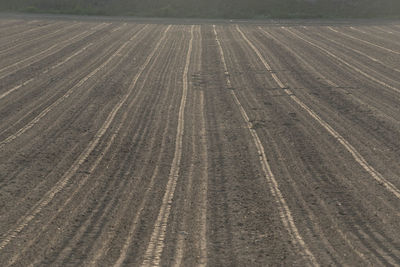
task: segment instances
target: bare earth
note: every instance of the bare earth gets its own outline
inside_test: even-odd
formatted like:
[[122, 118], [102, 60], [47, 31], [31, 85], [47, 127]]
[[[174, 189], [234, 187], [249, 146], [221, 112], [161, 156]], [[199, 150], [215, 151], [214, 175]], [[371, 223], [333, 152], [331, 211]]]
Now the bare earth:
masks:
[[273, 22], [143, 20], [42, 16], [0, 16], [0, 266], [234, 266], [309, 265], [400, 266], [400, 21]]

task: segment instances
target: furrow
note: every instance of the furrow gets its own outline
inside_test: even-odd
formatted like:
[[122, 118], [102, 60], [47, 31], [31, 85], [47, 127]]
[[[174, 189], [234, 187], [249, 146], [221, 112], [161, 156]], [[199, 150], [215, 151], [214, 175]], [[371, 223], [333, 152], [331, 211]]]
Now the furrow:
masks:
[[[369, 164], [357, 150], [346, 140], [328, 124], [323, 120], [312, 110], [293, 94], [293, 92], [286, 87], [277, 76], [275, 73], [271, 73], [271, 75], [278, 85], [282, 88], [284, 92], [288, 95], [312, 117], [319, 123], [336, 139], [344, 146], [353, 157], [378, 183], [383, 185], [388, 191], [392, 193], [395, 197], [400, 198], [400, 191], [397, 187], [387, 180]], [[242, 32], [238, 26], [237, 29], [241, 34], [246, 41], [252, 48], [258, 56], [265, 67], [267, 71], [272, 72], [272, 69], [263, 57], [259, 51], [248, 39]], [[291, 32], [288, 28], [287, 31]]]
[[[328, 78], [326, 74], [322, 74], [322, 70], [317, 70], [317, 67], [313, 65], [309, 58], [301, 54], [293, 49], [287, 44], [280, 40], [276, 35], [266, 31], [266, 30], [261, 27], [258, 27], [266, 37], [273, 39], [276, 42], [293, 56], [300, 60], [302, 64], [306, 67], [312, 71], [310, 72], [317, 74], [322, 80], [326, 82], [330, 89], [335, 89], [342, 94], [350, 97], [363, 106], [367, 106], [380, 116], [380, 117], [390, 121], [395, 124], [398, 124], [398, 120], [385, 110], [382, 110], [380, 107], [384, 104], [377, 101], [376, 97], [368, 97], [368, 94], [359, 95], [354, 92], [351, 93], [346, 89], [351, 87], [351, 85], [344, 85], [334, 81]], [[362, 96], [369, 98], [366, 101]], [[373, 104], [378, 103], [375, 105]]]
[[66, 92], [63, 96], [59, 98], [49, 106], [42, 111], [41, 111], [39, 115], [37, 116], [26, 125], [20, 129], [15, 133], [1, 141], [0, 142], [0, 148], [16, 139], [34, 126], [54, 108], [67, 99], [72, 94], [86, 83], [90, 79], [93, 77], [101, 70], [111, 62], [114, 58], [118, 57], [125, 47], [142, 31], [147, 27], [144, 27], [134, 35], [131, 39], [126, 42], [111, 56], [102, 64], [81, 80]]
[[346, 61], [320, 46], [313, 43], [312, 42], [305, 39], [296, 33], [291, 30], [287, 28], [284, 28], [285, 30], [298, 38], [311, 45], [319, 49], [342, 63], [352, 69], [366, 77], [371, 80], [377, 83], [398, 93], [400, 93], [400, 89], [396, 87], [390, 85], [374, 77], [363, 71], [351, 64]]
[[[44, 26], [31, 28], [27, 30], [23, 31], [19, 31], [14, 34], [6, 36], [7, 35], [4, 35], [4, 40], [2, 40], [3, 38], [0, 38], [0, 42], [3, 41], [8, 45], [9, 45], [12, 43], [14, 43], [22, 41], [28, 36], [30, 37], [31, 36], [27, 34], [31, 32], [35, 34], [35, 31], [40, 31], [50, 27], [63, 25], [63, 23], [50, 23]], [[11, 39], [16, 36], [22, 36], [19, 38]], [[74, 23], [74, 25], [75, 25], [79, 23]], [[28, 42], [31, 40], [27, 40]]]
[[[94, 172], [100, 163], [104, 158], [110, 149], [111, 145], [116, 137], [121, 127], [120, 124], [119, 128], [112, 133], [109, 141], [105, 145], [104, 149], [96, 159], [89, 169], [88, 174], [83, 175], [73, 192], [70, 193], [66, 201], [62, 202], [61, 206], [58, 206], [57, 211], [53, 213], [49, 219], [42, 225], [40, 227], [41, 231], [35, 233], [37, 233], [35, 238], [29, 240], [29, 242], [26, 242], [24, 248], [14, 255], [9, 261], [9, 266], [16, 262], [20, 259], [22, 254], [24, 253], [40, 239], [44, 233], [47, 233], [49, 227], [53, 225], [55, 220], [59, 215], [71, 202], [76, 201], [76, 198], [79, 197], [78, 194], [81, 190], [87, 183]], [[121, 65], [120, 61], [109, 71], [114, 70]], [[128, 53], [133, 51], [137, 45], [131, 47]], [[76, 213], [71, 212], [71, 216]], [[112, 157], [116, 157], [115, 153]], [[55, 235], [54, 237], [56, 238], [59, 236]], [[90, 189], [86, 194], [89, 194]], [[81, 206], [85, 203], [80, 203]], [[123, 57], [127, 60], [129, 58]]]
[[[43, 208], [49, 204], [52, 200], [67, 184], [79, 168], [85, 161], [92, 152], [110, 126], [118, 112], [125, 103], [127, 99], [130, 95], [133, 89], [131, 86], [127, 93], [117, 104], [110, 113], [106, 120], [85, 149], [75, 161], [65, 174], [61, 178], [53, 188], [45, 194], [45, 195], [38, 203], [34, 205], [30, 212], [20, 219], [16, 227], [10, 230], [4, 235], [0, 244], [0, 251], [12, 241], [36, 216]], [[133, 40], [136, 35], [136, 33], [116, 51], [113, 56], [102, 65], [99, 69], [107, 64], [117, 55]], [[158, 48], [161, 42], [161, 39], [150, 56], [141, 68], [135, 80], [139, 78], [144, 69], [148, 64], [152, 56]], [[78, 86], [95, 74], [96, 70], [78, 84]], [[64, 95], [66, 99], [70, 95]], [[163, 37], [165, 38], [165, 32]]]
[[1, 50], [0, 51], [0, 57], [1, 55], [8, 56], [3, 54], [7, 54], [5, 53], [15, 50], [22, 47], [28, 47], [38, 45], [36, 44], [31, 44], [35, 41], [40, 41], [47, 38], [55, 35], [60, 32], [65, 32], [69, 30], [70, 29], [74, 28], [81, 23], [73, 23], [73, 24], [63, 27], [51, 32], [49, 32], [43, 35], [35, 35], [35, 38], [32, 39], [24, 42], [20, 44], [15, 44], [11, 43], [11, 42], [8, 44], [13, 44], [11, 47]]
[[[55, 69], [65, 64], [84, 52], [90, 47], [94, 45], [94, 44], [95, 43], [91, 42], [89, 44], [85, 45], [81, 48], [67, 57], [61, 61], [51, 66], [44, 70], [41, 74], [46, 74]], [[39, 76], [35, 76], [35, 78], [31, 78], [13, 87], [7, 91], [2, 94], [0, 94], [0, 100], [8, 95], [21, 88], [21, 87], [25, 87], [26, 85], [39, 78], [40, 78], [40, 73]], [[97, 42], [96, 43], [100, 42], [107, 38], [107, 36], [105, 36], [100, 39], [95, 41]], [[114, 30], [120, 30], [123, 26], [119, 26]]]
[[[192, 88], [191, 92], [191, 101], [187, 104], [192, 108], [186, 112], [191, 116], [192, 125], [190, 142], [191, 146], [190, 160], [185, 157], [189, 165], [187, 173], [187, 180], [182, 180], [181, 184], [184, 186], [184, 195], [181, 199], [181, 207], [177, 205], [175, 209], [181, 208], [183, 216], [177, 227], [175, 250], [172, 265], [178, 267], [193, 264], [193, 260], [199, 266], [207, 266], [208, 259], [207, 252], [207, 209], [208, 177], [208, 158], [206, 132], [206, 117], [204, 93], [203, 90], [194, 90], [197, 88]], [[197, 34], [198, 36], [195, 40], [193, 72], [200, 73], [202, 68], [202, 61], [201, 57], [202, 51], [202, 39], [200, 29]], [[192, 262], [186, 263], [184, 259], [186, 253], [190, 255], [189, 258]], [[189, 238], [187, 233], [192, 233]], [[195, 218], [192, 218], [192, 214], [195, 214]]]
[[[40, 126], [45, 127], [45, 131], [40, 135], [36, 135], [33, 131], [22, 138], [20, 142], [14, 145], [18, 145], [18, 151], [25, 150], [29, 151], [35, 149], [29, 153], [29, 157], [35, 158], [41, 155], [33, 146], [51, 148], [56, 140], [68, 133], [73, 133], [76, 126], [73, 126], [81, 115], [86, 114], [85, 116], [91, 114], [98, 94], [94, 92], [100, 88], [102, 84], [107, 82], [107, 76], [115, 70], [120, 63], [114, 64], [103, 73], [106, 77], [97, 80], [93, 80], [75, 93], [72, 98], [62, 105], [62, 111], [56, 108], [54, 113], [61, 112], [62, 116], [55, 117], [53, 112], [49, 113], [46, 119], [50, 121], [50, 124]], [[24, 198], [18, 202], [18, 206], [25, 201], [36, 194], [43, 194], [46, 192], [38, 193], [38, 191], [43, 190], [43, 186], [50, 181], [52, 181], [51, 177], [56, 178], [60, 175], [55, 173], [59, 167], [59, 161], [54, 161], [55, 166], [45, 172], [46, 179], [41, 180], [34, 188], [21, 195]], [[96, 66], [85, 73], [82, 77], [91, 72], [110, 57], [122, 44], [118, 44], [114, 47], [96, 62]], [[93, 126], [97, 129], [106, 118], [106, 114], [97, 112], [91, 115], [96, 117], [88, 124]], [[10, 180], [20, 177], [24, 177], [24, 168], [17, 168], [18, 172], [14, 172], [14, 174], [8, 174]], [[88, 101], [90, 97], [95, 97], [90, 105], [85, 104], [84, 101]], [[64, 105], [70, 105], [67, 103], [76, 104], [78, 106], [74, 108]], [[128, 61], [127, 56], [122, 56], [120, 60]], [[149, 34], [141, 34], [143, 36], [134, 40], [140, 40]], [[129, 36], [120, 42], [126, 41], [133, 31], [129, 31]], [[81, 78], [77, 78], [72, 84], [78, 82]], [[91, 134], [87, 137], [86, 133], [82, 138], [90, 138]], [[76, 151], [74, 158], [78, 156], [80, 152]], [[136, 47], [143, 42], [137, 42], [134, 47]], [[53, 181], [47, 185], [50, 186], [57, 181]], [[114, 90], [114, 84], [108, 91]], [[93, 51], [94, 55], [98, 55], [97, 51]], [[34, 138], [30, 137], [30, 134], [33, 134]], [[66, 152], [70, 153], [73, 151], [67, 150]], [[73, 98], [80, 100], [78, 101], [74, 100]], [[73, 114], [72, 117], [67, 114]], [[67, 161], [63, 164], [67, 165]], [[39, 164], [35, 162], [35, 166]], [[63, 119], [67, 121], [62, 122]], [[109, 103], [114, 103], [110, 101]], [[77, 141], [81, 139], [80, 137]]]
[[[67, 184], [72, 177], [93, 151], [100, 141], [100, 140], [108, 129], [119, 111], [126, 103], [127, 100], [131, 95], [135, 87], [137, 81], [152, 59], [155, 53], [158, 49], [165, 38], [169, 27], [164, 31], [162, 38], [158, 42], [151, 54], [147, 57], [145, 61], [131, 83], [127, 92], [121, 100], [114, 107], [103, 124], [89, 144], [66, 173], [64, 175], [52, 190], [48, 192], [44, 198], [40, 202], [33, 210], [33, 214], [35, 215], [40, 212], [40, 210], [52, 200], [56, 194], [62, 190]], [[16, 229], [20, 232], [25, 225], [34, 218], [28, 219], [24, 219], [23, 223]], [[101, 158], [100, 160], [95, 162], [100, 162]], [[130, 41], [133, 39], [132, 37]], [[0, 245], [0, 249], [2, 248]]]
[[[296, 165], [299, 164], [301, 165], [302, 159], [306, 163], [311, 155], [312, 155], [308, 149], [302, 147], [301, 152], [302, 150], [301, 154], [292, 158], [287, 158], [288, 162], [292, 162], [291, 165], [296, 164]], [[317, 222], [321, 220], [318, 215], [316, 218], [314, 215], [314, 219], [311, 219], [312, 225], [313, 223], [312, 227], [313, 231], [318, 231], [322, 234], [319, 238], [319, 240], [323, 241], [323, 232], [320, 231], [321, 230], [326, 231], [326, 228], [323, 228], [319, 230], [320, 227]], [[294, 198], [301, 200], [299, 201], [301, 201], [305, 200], [304, 205], [301, 206], [306, 209], [308, 204], [314, 211], [316, 211], [313, 206], [313, 202], [316, 200], [308, 199], [307, 201], [307, 198], [305, 199], [300, 195]], [[285, 66], [278, 66], [280, 67], [275, 66], [273, 69], [269, 68], [269, 72], [278, 73], [289, 73], [290, 76], [292, 74], [292, 70], [290, 69], [284, 72], [285, 71], [277, 71], [277, 69], [283, 69], [287, 70], [285, 69], [289, 67], [284, 65]], [[348, 183], [348, 180], [340, 181], [342, 179], [340, 179], [338, 184], [336, 181], [335, 185], [339, 187], [343, 182], [347, 185], [347, 184], [350, 186], [346, 186], [350, 192], [352, 191], [351, 188], [354, 188], [352, 187], [357, 186], [357, 182], [353, 184], [354, 183]], [[271, 55], [271, 62], [275, 62], [275, 63], [281, 59], [279, 56], [279, 53], [276, 53], [276, 49], [272, 49], [271, 47], [272, 50], [270, 51]], [[258, 45], [262, 44], [261, 46], [262, 48], [264, 44], [266, 48], [269, 47], [271, 46], [269, 45], [276, 46], [276, 45], [277, 44], [273, 45], [276, 41], [277, 42], [280, 40], [275, 40], [275, 42], [271, 42], [273, 44], [266, 43], [263, 44], [264, 39], [261, 40], [258, 40], [258, 43], [252, 43], [256, 46], [254, 47], [261, 47]], [[349, 208], [348, 212], [345, 213], [353, 214], [354, 212], [351, 207], [354, 205], [352, 204], [349, 206], [345, 204], [351, 204], [345, 202], [341, 204], [339, 202], [340, 207], [345, 207], [345, 206], [342, 205], [346, 205], [346, 210], [348, 208]], [[311, 190], [313, 187], [321, 189], [324, 184], [325, 183], [326, 183], [325, 179], [314, 185], [314, 186], [310, 184], [309, 187]], [[314, 133], [313, 130], [311, 130], [313, 127], [311, 123], [310, 125], [306, 126], [304, 126], [305, 130], [307, 130], [304, 132], [308, 132], [308, 127], [312, 127], [310, 129], [310, 132], [303, 137], [306, 138], [306, 136], [311, 136], [315, 135], [315, 131]], [[293, 129], [292, 128], [290, 132], [292, 132], [296, 131], [296, 134], [290, 134], [293, 135], [295, 137], [299, 136], [301, 132], [295, 129], [299, 128], [293, 124]], [[317, 179], [318, 181], [318, 176], [322, 176], [323, 177], [328, 176], [331, 174], [329, 173], [324, 174], [320, 173], [319, 172], [317, 176], [313, 176], [311, 172], [311, 174], [312, 176], [309, 178]], [[300, 142], [305, 142], [301, 140], [303, 139], [297, 138], [296, 139], [292, 141], [296, 144], [297, 147]], [[337, 242], [337, 240], [335, 239], [328, 240], [330, 239], [326, 240], [328, 242], [327, 244], [332, 248], [330, 249], [334, 249], [336, 248], [334, 244], [334, 246], [329, 245], [330, 241]], [[302, 182], [299, 181], [301, 180], [296, 178], [297, 179], [292, 181], [294, 182], [292, 183], [297, 184], [297, 182], [299, 186], [302, 187]], [[291, 154], [291, 151], [293, 151], [293, 147], [286, 152], [281, 152], [286, 154], [283, 156], [286, 157], [287, 157], [287, 153]], [[397, 212], [396, 208], [389, 202], [390, 206], [389, 207], [395, 212]], [[276, 148], [275, 151], [277, 151], [279, 153], [281, 150], [284, 151], [284, 148]], [[291, 190], [295, 190], [296, 193], [298, 191], [297, 186], [293, 186]], [[299, 169], [307, 169], [311, 168], [311, 166], [309, 167], [305, 166], [303, 167], [299, 167]], [[304, 194], [303, 192], [308, 192], [303, 190], [301, 192], [302, 195], [307, 197], [308, 193]], [[392, 239], [390, 242], [389, 237], [388, 242], [391, 243], [394, 247], [395, 245]], [[288, 65], [289, 63], [291, 67], [294, 61], [292, 61], [287, 63]], [[328, 151], [335, 151], [335, 150], [334, 146], [332, 149], [328, 149]], [[331, 217], [331, 216], [329, 217], [333, 219], [331, 220], [336, 220], [339, 218]], [[346, 198], [342, 199], [338, 199], [341, 201], [346, 201]], [[319, 164], [322, 166], [326, 165], [322, 162]], [[360, 220], [365, 221], [365, 217], [364, 219], [361, 219], [362, 216], [360, 215]], [[323, 198], [321, 198], [317, 201], [324, 201]], [[300, 85], [294, 84], [295, 88], [296, 88]], [[383, 202], [387, 203], [387, 201], [378, 199], [380, 200], [378, 201], [383, 201]], [[248, 93], [247, 93], [242, 97], [247, 97]], [[340, 261], [341, 259], [341, 257], [340, 257], [336, 259]], [[315, 235], [314, 233], [310, 233], [310, 235]], [[300, 91], [299, 94], [301, 94], [304, 92]], [[286, 88], [281, 88], [284, 89], [285, 89], [289, 87], [287, 85]], [[309, 145], [311, 144], [307, 144], [307, 147], [311, 146]], [[285, 53], [282, 53], [283, 56], [285, 56]], [[338, 178], [332, 177], [335, 180]], [[297, 70], [300, 72], [302, 72], [302, 70]], [[316, 214], [319, 214], [318, 210]], [[356, 219], [354, 223], [357, 223]], [[333, 159], [332, 157], [332, 161], [335, 162]], [[311, 204], [311, 205], [308, 203], [309, 201]], [[294, 65], [293, 68], [296, 68]], [[300, 156], [300, 159], [297, 157]], [[307, 187], [305, 190], [308, 190]], [[329, 212], [327, 209], [326, 212]], [[267, 35], [271, 37], [269, 34]], [[297, 79], [293, 79], [293, 81], [295, 80]], [[359, 254], [357, 255], [361, 255], [363, 254]], [[396, 254], [392, 254], [392, 256], [394, 255]], [[299, 63], [302, 64], [303, 62]], [[282, 166], [281, 168], [278, 169], [282, 169]], [[309, 217], [312, 218], [313, 216]], [[379, 226], [378, 228], [375, 229], [379, 229]], [[277, 55], [276, 56], [276, 57], [273, 56]], [[263, 94], [260, 92], [259, 92], [259, 93]], [[257, 95], [259, 94], [257, 93], [256, 93]], [[288, 103], [289, 105], [291, 104], [289, 103]], [[304, 129], [302, 130], [303, 132], [304, 130]], [[317, 156], [317, 154], [314, 155]], [[350, 194], [349, 197], [351, 197]], [[357, 200], [357, 198], [354, 199]], [[330, 202], [330, 200], [327, 201]], [[261, 59], [260, 62], [261, 64]], [[308, 74], [308, 69], [307, 72]], [[281, 98], [284, 99], [286, 98]], [[304, 159], [303, 157], [304, 155]]]
[[[18, 69], [20, 68], [14, 69], [12, 68], [14, 68], [19, 66], [23, 64], [23, 68], [24, 68], [40, 61], [47, 57], [56, 53], [74, 43], [75, 39], [80, 40], [81, 40], [94, 33], [96, 30], [91, 29], [80, 33], [66, 40], [59, 43], [57, 43], [42, 51], [34, 55], [30, 56], [12, 64], [0, 69], [0, 73], [4, 72], [4, 71], [12, 69], [11, 71], [0, 76], [0, 80], [20, 70]], [[35, 59], [33, 61], [29, 62], [31, 59]], [[35, 58], [40, 57], [37, 59]]]
[[[154, 229], [144, 257], [143, 266], [159, 266], [161, 262], [161, 256], [164, 246], [164, 240], [173, 198], [177, 181], [179, 177], [180, 166], [182, 151], [184, 128], [185, 109], [188, 87], [189, 87], [188, 80], [188, 75], [193, 43], [194, 34], [193, 32], [194, 26], [191, 26], [191, 37], [187, 54], [186, 59], [185, 67], [182, 80], [183, 80], [183, 85], [182, 96], [179, 110], [177, 132], [175, 140], [175, 149], [174, 156], [169, 175], [168, 181], [158, 217], [155, 223]], [[116, 265], [118, 266], [119, 260]]]
[[379, 48], [387, 52], [389, 52], [395, 54], [400, 55], [400, 52], [398, 51], [393, 50], [370, 42], [353, 36], [337, 30], [329, 26], [328, 29], [335, 32], [347, 37], [358, 41], [369, 45], [372, 46]]
[[[121, 227], [121, 222], [124, 216], [128, 211], [130, 207], [130, 200], [121, 205], [117, 214], [113, 215], [114, 219], [111, 223], [111, 225], [106, 224], [104, 227], [108, 229], [112, 229], [111, 232], [105, 233], [101, 233], [101, 237], [94, 243], [88, 256], [84, 263], [85, 266], [97, 266], [100, 260], [104, 259], [112, 247], [110, 247], [116, 233], [114, 229]], [[143, 90], [145, 84], [143, 84], [138, 91], [137, 95], [133, 99], [129, 101], [129, 105], [126, 112], [122, 115], [121, 124], [123, 124], [128, 119], [130, 114], [138, 114], [142, 107], [137, 103], [148, 103], [153, 95], [147, 95], [145, 100], [139, 98], [142, 93], [146, 94], [146, 90]], [[148, 138], [152, 135], [150, 127], [153, 123], [154, 119], [150, 119], [146, 124], [143, 131], [137, 141], [134, 141], [139, 149], [141, 143], [145, 141], [144, 137]], [[128, 177], [134, 174], [138, 177], [142, 177], [146, 168], [131, 169], [134, 167], [130, 167], [123, 175]], [[142, 77], [144, 81], [148, 80], [147, 78], [158, 61], [159, 55], [154, 55], [153, 63], [149, 65], [146, 76]], [[142, 202], [139, 206], [139, 211], [135, 218], [140, 218], [141, 211], [144, 207], [143, 203], [146, 203], [147, 193], [146, 189], [146, 194], [141, 198]], [[124, 199], [130, 199], [134, 197], [134, 191], [125, 189], [124, 190], [123, 196], [127, 195]], [[154, 145], [156, 141], [156, 137], [151, 137], [150, 144], [151, 150], [156, 149]], [[133, 180], [134, 185], [132, 187], [136, 188], [136, 186], [142, 182], [141, 178]], [[146, 154], [145, 162], [152, 161], [152, 154]], [[161, 151], [163, 150], [165, 139], [165, 133], [162, 138]], [[160, 163], [162, 153], [160, 153], [159, 159], [154, 162], [156, 165]], [[151, 109], [150, 113], [144, 112], [148, 115], [152, 115], [155, 111], [155, 109]], [[158, 123], [157, 133], [158, 131], [162, 124], [163, 123]], [[137, 220], [135, 219], [131, 228], [136, 225]], [[157, 173], [158, 167], [156, 167], [154, 172]], [[137, 87], [135, 80], [133, 87]], [[169, 121], [169, 115], [166, 121]], [[163, 101], [167, 101], [166, 97]], [[131, 110], [135, 107], [135, 111]], [[128, 239], [131, 234], [128, 234]], [[132, 125], [127, 128], [133, 127]], [[152, 104], [156, 104], [153, 101]]]
[[[257, 133], [253, 127], [246, 112], [237, 97], [235, 92], [231, 90], [232, 96], [239, 109], [241, 114], [247, 125], [260, 156], [260, 161], [265, 177], [268, 181], [270, 188], [272, 194], [276, 200], [281, 218], [282, 222], [299, 250], [301, 251], [301, 255], [307, 259], [311, 265], [319, 265], [315, 257], [309, 249], [300, 234], [295, 224], [290, 210], [280, 190], [277, 182], [269, 164], [264, 148], [259, 138]], [[214, 24], [214, 32], [219, 49], [222, 63], [223, 63], [226, 74], [226, 82], [228, 89], [232, 87], [225, 59], [224, 53], [221, 46], [216, 29]], [[243, 34], [237, 26], [237, 29], [242, 35], [245, 40], [248, 40]], [[249, 45], [254, 49], [255, 47], [248, 41]]]
[[[362, 56], [371, 60], [372, 61], [376, 62], [385, 67], [388, 67], [387, 64], [382, 61], [378, 59], [359, 50], [344, 44], [344, 43], [336, 41], [334, 39], [327, 37], [320, 33], [317, 33], [317, 35], [322, 37], [324, 38], [331, 43], [334, 43], [348, 50], [350, 50]], [[400, 69], [399, 69], [395, 67], [394, 68], [390, 68], [393, 70], [399, 73], [400, 73]], [[387, 78], [396, 83], [400, 83], [388, 77]], [[309, 30], [311, 28], [306, 27], [304, 28]]]
[[[48, 73], [49, 71], [61, 66], [80, 54], [86, 50], [91, 46], [93, 45], [93, 43], [89, 43], [89, 44], [85, 46], [62, 61], [50, 67], [51, 68], [44, 71], [43, 70], [43, 74]], [[24, 87], [36, 79], [34, 78], [30, 78], [29, 80], [25, 81], [18, 85], [12, 88], [0, 95], [0, 100], [13, 92], [21, 88], [22, 87]]]
[[[90, 40], [94, 49], [78, 49], [79, 55], [90, 56], [81, 53], [88, 50], [92, 56], [88, 59], [81, 57], [79, 58], [80, 64], [66, 68], [56, 70], [59, 66], [53, 65], [48, 65], [44, 68], [41, 66], [36, 74], [28, 73], [27, 78], [32, 77], [28, 84], [32, 83], [29, 87], [23, 86], [24, 82], [10, 89], [5, 93], [4, 97], [8, 95], [9, 97], [3, 100], [7, 109], [3, 108], [5, 118], [9, 116], [10, 125], [0, 130], [0, 136], [9, 136], [10, 132], [20, 130], [19, 125], [23, 122], [28, 121], [29, 117], [34, 117], [38, 115], [40, 109], [45, 108], [57, 99], [54, 98], [58, 95], [62, 95], [65, 88], [72, 87], [79, 81], [84, 78], [101, 64], [118, 49], [118, 45], [111, 41], [113, 37], [109, 37], [105, 35], [98, 39]], [[72, 56], [63, 61], [61, 65], [65, 65], [77, 57], [77, 55]], [[51, 88], [52, 85], [62, 90], [41, 90], [44, 88]], [[49, 77], [63, 77], [53, 82], [49, 81]], [[22, 107], [18, 104], [29, 99], [29, 102]], [[18, 113], [9, 113], [9, 109], [17, 109]], [[98, 50], [102, 48], [99, 54], [95, 54], [96, 49]], [[29, 88], [29, 90], [17, 90], [22, 88]], [[60, 60], [58, 58], [55, 63]], [[10, 97], [13, 97], [11, 102]], [[61, 63], [60, 61], [57, 65]]]
[[[131, 225], [124, 244], [120, 252], [120, 258], [126, 254], [126, 250], [129, 248], [131, 240], [136, 228], [138, 221], [147, 201], [149, 191], [153, 188], [155, 178], [158, 174], [159, 166], [165, 145], [166, 131], [164, 131], [159, 156], [157, 160], [154, 163], [156, 167], [150, 180], [150, 184], [141, 198], [141, 202], [137, 209], [135, 217]], [[113, 229], [110, 233], [106, 234], [105, 239], [100, 239], [98, 243], [96, 240], [95, 246], [93, 250], [85, 261], [85, 265], [92, 266], [97, 266], [98, 262], [107, 255], [110, 249], [110, 242], [112, 242], [116, 234]], [[129, 201], [119, 208], [120, 211], [115, 216], [115, 218], [110, 226], [106, 228], [115, 229], [121, 226], [121, 221], [128, 210], [129, 206]], [[135, 96], [135, 100], [130, 101], [130, 106], [126, 109], [131, 110], [139, 100]], [[154, 147], [156, 139], [153, 136], [150, 141], [150, 148], [155, 149]], [[148, 73], [144, 79], [147, 80], [147, 76], [154, 67], [156, 62], [155, 59], [149, 68]], [[146, 168], [137, 171], [136, 176], [141, 177]], [[127, 192], [123, 194], [127, 194], [127, 199], [132, 199], [134, 192]], [[152, 160], [152, 154], [147, 154], [146, 157], [145, 162]], [[128, 111], [123, 115], [122, 122], [127, 119]], [[134, 172], [131, 168], [127, 171], [126, 176]], [[141, 178], [134, 181], [135, 184], [142, 183]], [[162, 124], [163, 123], [158, 123], [156, 132], [158, 132]], [[170, 120], [168, 114], [167, 119], [167, 129]], [[149, 134], [144, 133], [143, 136], [149, 137]], [[148, 132], [150, 128], [146, 127], [146, 131]], [[162, 101], [166, 101], [166, 97], [165, 99]]]

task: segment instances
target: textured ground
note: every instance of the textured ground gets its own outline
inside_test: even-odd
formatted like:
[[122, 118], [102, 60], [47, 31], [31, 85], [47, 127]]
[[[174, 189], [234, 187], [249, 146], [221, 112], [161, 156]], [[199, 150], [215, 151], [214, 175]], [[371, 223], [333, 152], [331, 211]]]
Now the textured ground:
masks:
[[0, 261], [2, 266], [194, 266], [339, 265], [362, 266], [400, 266], [400, 22], [312, 22], [308, 21], [255, 23], [195, 21], [193, 26], [187, 21], [89, 19], [76, 17], [2, 16], [0, 20]]

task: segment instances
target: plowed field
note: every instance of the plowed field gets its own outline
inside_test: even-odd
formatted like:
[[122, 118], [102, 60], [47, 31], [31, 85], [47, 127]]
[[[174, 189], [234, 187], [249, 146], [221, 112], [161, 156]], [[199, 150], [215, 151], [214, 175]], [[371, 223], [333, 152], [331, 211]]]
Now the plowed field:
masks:
[[179, 21], [52, 17], [0, 16], [0, 266], [294, 266], [316, 265], [382, 266], [400, 266], [400, 21], [374, 21], [319, 22], [315, 21], [248, 23], [236, 21]]

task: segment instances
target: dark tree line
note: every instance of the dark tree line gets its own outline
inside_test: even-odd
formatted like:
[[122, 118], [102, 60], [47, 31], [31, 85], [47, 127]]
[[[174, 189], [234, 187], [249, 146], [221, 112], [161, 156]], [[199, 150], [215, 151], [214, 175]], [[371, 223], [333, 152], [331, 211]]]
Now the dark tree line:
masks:
[[400, 0], [0, 0], [0, 9], [12, 11], [47, 12], [56, 13], [94, 14], [105, 15], [125, 15], [148, 16], [175, 17], [234, 18], [296, 18], [303, 17], [307, 18], [330, 17], [400, 17]]

